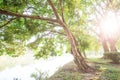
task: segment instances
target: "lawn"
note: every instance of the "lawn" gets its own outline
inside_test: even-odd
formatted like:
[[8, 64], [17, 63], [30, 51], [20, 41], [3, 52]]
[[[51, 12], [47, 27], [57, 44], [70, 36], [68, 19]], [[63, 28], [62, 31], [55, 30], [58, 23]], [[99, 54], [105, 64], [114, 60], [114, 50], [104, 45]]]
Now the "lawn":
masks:
[[88, 59], [86, 60], [90, 66], [94, 67], [96, 70], [95, 72], [91, 73], [84, 73], [78, 72], [77, 68], [74, 62], [73, 61], [65, 65], [56, 72], [53, 76], [48, 79], [49, 80], [120, 80], [120, 71], [119, 67], [120, 69], [120, 64], [112, 64], [110, 60], [107, 60], [99, 58], [95, 58], [93, 59]]

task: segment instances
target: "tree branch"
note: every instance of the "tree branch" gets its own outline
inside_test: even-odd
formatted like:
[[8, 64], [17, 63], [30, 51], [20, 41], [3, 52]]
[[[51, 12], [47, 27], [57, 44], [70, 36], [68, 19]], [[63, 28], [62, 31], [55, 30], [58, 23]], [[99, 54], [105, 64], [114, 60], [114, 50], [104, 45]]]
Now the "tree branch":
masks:
[[56, 22], [57, 24], [57, 20], [55, 19], [48, 18], [39, 16], [31, 15], [27, 15], [13, 12], [8, 11], [1, 9], [0, 10], [0, 14], [8, 15], [13, 16], [21, 17], [26, 18], [37, 19], [51, 22]]
[[61, 12], [62, 20], [65, 24], [66, 23], [64, 17], [64, 6], [63, 8], [64, 4], [63, 0], [60, 0], [60, 4], [61, 10], [62, 14]]
[[48, 21], [47, 23], [57, 26], [61, 26], [61, 25], [57, 23], [51, 22]]
[[51, 1], [52, 0], [47, 0], [50, 6], [51, 6], [54, 13], [57, 19], [60, 20], [58, 13], [55, 7]]
[[11, 18], [11, 19], [2, 25], [0, 27], [1, 28], [5, 26], [17, 18]]

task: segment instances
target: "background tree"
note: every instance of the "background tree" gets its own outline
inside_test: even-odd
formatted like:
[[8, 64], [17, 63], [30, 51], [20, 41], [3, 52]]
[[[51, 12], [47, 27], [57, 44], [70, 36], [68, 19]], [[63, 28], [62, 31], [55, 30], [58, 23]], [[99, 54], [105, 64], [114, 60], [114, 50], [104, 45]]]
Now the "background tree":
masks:
[[120, 19], [118, 15], [119, 13], [119, 8], [118, 3], [119, 5], [120, 1], [116, 0], [117, 1], [112, 0], [108, 0], [104, 1], [105, 0], [100, 1], [102, 0], [98, 0], [94, 2], [93, 1], [93, 5], [94, 11], [92, 15], [91, 13], [92, 19], [91, 17], [91, 22], [94, 26], [93, 28], [92, 26], [92, 31], [97, 34], [97, 35], [101, 42], [104, 50], [104, 55], [113, 60], [114, 63], [119, 63], [119, 59], [117, 55], [119, 55], [117, 51], [116, 44], [119, 39], [120, 36], [119, 33], [120, 35], [119, 31], [120, 27], [119, 26], [120, 24], [118, 23], [119, 19]]
[[[96, 33], [100, 40], [103, 46], [104, 52], [115, 51], [117, 51], [116, 44], [116, 43], [119, 38], [119, 27], [118, 27], [119, 25], [117, 21], [118, 21], [118, 18], [114, 16], [119, 16], [117, 15], [119, 12], [118, 7], [119, 1], [117, 0], [116, 1], [112, 0], [106, 0], [108, 1], [101, 0], [103, 1], [99, 0], [94, 2], [92, 3], [94, 3], [93, 6], [93, 7], [95, 11], [93, 12], [94, 14], [94, 17], [92, 19], [93, 22], [91, 23], [93, 23], [95, 27], [92, 28], [92, 31]], [[108, 24], [113, 23], [114, 25], [111, 24], [111, 26]], [[91, 15], [92, 17], [93, 15], [93, 14]], [[112, 17], [111, 18], [111, 19], [108, 18]], [[106, 20], [108, 21], [105, 21]]]

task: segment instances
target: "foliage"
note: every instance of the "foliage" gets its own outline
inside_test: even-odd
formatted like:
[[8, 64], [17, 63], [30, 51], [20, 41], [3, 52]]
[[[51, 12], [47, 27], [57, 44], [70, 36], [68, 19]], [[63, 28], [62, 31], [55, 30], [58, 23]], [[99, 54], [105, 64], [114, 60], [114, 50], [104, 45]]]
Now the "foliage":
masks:
[[36, 80], [48, 80], [48, 76], [47, 73], [44, 72], [44, 73], [39, 70], [35, 70], [38, 71], [36, 73], [32, 73], [31, 77], [35, 79]]
[[46, 57], [50, 55], [52, 56], [61, 55], [61, 53], [63, 49], [63, 48], [62, 44], [55, 42], [55, 39], [52, 38], [48, 39], [50, 38], [46, 38], [41, 42], [41, 46], [40, 44], [38, 48], [37, 46], [35, 57], [36, 55], [36, 58], [42, 57]]
[[[84, 36], [80, 36], [78, 40], [79, 42], [79, 46], [82, 52], [83, 51], [87, 50], [88, 51], [93, 51], [91, 50], [96, 51], [98, 51], [100, 48], [100, 44], [98, 40], [93, 36], [92, 36], [89, 34], [84, 34]], [[93, 47], [93, 45], [94, 45], [94, 46]]]
[[[14, 20], [0, 29], [0, 36], [3, 38], [0, 38], [3, 41], [8, 45], [12, 43], [15, 43], [15, 41], [20, 41], [20, 44], [16, 45], [17, 48], [18, 46], [22, 51], [22, 47], [19, 47], [22, 44], [24, 49], [26, 46], [33, 49], [36, 53], [35, 55], [37, 58], [42, 57], [46, 57], [50, 55], [61, 55], [62, 53], [69, 52], [70, 54], [70, 45], [68, 41], [65, 33], [62, 28], [61, 28], [55, 23], [50, 23], [49, 21], [45, 21], [33, 19], [23, 18], [12, 16], [8, 16], [0, 14], [0, 22], [2, 22], [1, 26], [12, 18], [16, 18]], [[92, 9], [93, 2], [89, 1], [81, 0], [65, 0], [67, 1], [61, 0], [52, 0], [53, 3], [59, 14], [61, 19], [64, 19], [65, 23], [69, 26], [68, 27], [75, 36], [77, 39], [79, 45], [79, 49], [84, 52], [85, 50], [98, 49], [99, 44], [96, 43], [98, 43], [94, 37], [89, 35], [89, 23], [88, 23], [90, 15], [91, 14], [93, 10], [89, 10]], [[47, 1], [48, 0], [15, 0], [17, 1], [11, 0], [2, 0], [4, 1], [0, 1], [0, 5], [1, 9], [3, 9], [12, 12], [29, 15], [34, 15], [51, 18], [55, 18], [53, 11]], [[34, 35], [36, 39], [36, 40], [26, 45], [25, 44], [24, 42], [26, 42], [30, 40]], [[13, 54], [13, 52], [16, 49], [15, 46], [9, 51], [13, 51], [9, 54]], [[5, 52], [8, 49], [4, 49]], [[95, 47], [92, 46], [95, 45]], [[63, 7], [63, 12], [62, 10]], [[66, 50], [63, 49], [65, 48]]]
[[69, 46], [67, 45], [69, 45], [67, 41], [66, 43], [66, 38], [63, 38], [65, 37], [58, 34], [58, 35], [53, 34], [55, 33], [52, 34], [48, 32], [49, 33], [39, 33], [42, 34], [38, 36], [41, 38], [36, 38], [36, 40], [35, 41], [28, 44], [27, 46], [34, 50], [35, 52], [35, 57], [38, 58], [42, 57], [47, 58], [49, 56], [53, 56], [62, 55], [60, 54], [65, 53], [70, 50], [68, 50]]
[[7, 54], [14, 57], [24, 54], [26, 49], [25, 49], [24, 45], [20, 45], [22, 44], [18, 42], [14, 43], [9, 43], [9, 44], [3, 41], [1, 41], [0, 44], [1, 44], [0, 51], [1, 54], [0, 55]]

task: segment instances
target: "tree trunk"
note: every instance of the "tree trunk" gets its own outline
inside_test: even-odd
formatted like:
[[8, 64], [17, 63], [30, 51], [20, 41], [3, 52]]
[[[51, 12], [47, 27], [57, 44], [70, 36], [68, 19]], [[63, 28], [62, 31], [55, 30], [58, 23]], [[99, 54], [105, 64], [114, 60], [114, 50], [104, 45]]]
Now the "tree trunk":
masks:
[[102, 58], [104, 59], [108, 59], [106, 55], [106, 53], [109, 53], [109, 46], [107, 45], [107, 41], [105, 37], [105, 36], [100, 35], [103, 36], [101, 38], [102, 42], [102, 46], [104, 50], [104, 54]]
[[64, 30], [66, 33], [71, 45], [71, 50], [72, 54], [74, 57], [74, 61], [77, 66], [79, 70], [80, 71], [84, 72], [88, 72], [93, 71], [91, 67], [89, 67], [87, 63], [85, 61], [82, 55], [81, 54], [81, 53], [78, 48], [78, 44], [74, 37], [67, 27], [63, 22], [59, 22], [62, 26]]
[[107, 52], [109, 52], [109, 48], [108, 47], [107, 42], [104, 38], [102, 41], [103, 50], [104, 48], [104, 53]]
[[[79, 71], [88, 72], [90, 71], [90, 68], [85, 61], [82, 55], [81, 54], [81, 53], [77, 47], [77, 45], [78, 47], [77, 42], [72, 34], [70, 34], [72, 35], [71, 38], [70, 42], [71, 40], [71, 45], [72, 53], [74, 57], [74, 61], [76, 65], [77, 64]], [[70, 35], [69, 35], [69, 36], [70, 36]]]
[[84, 49], [83, 54], [84, 58], [88, 58], [86, 56], [86, 53]]
[[110, 51], [112, 52], [114, 52], [112, 51], [117, 52], [117, 48], [115, 46], [115, 41], [111, 38], [109, 41], [110, 47]]

